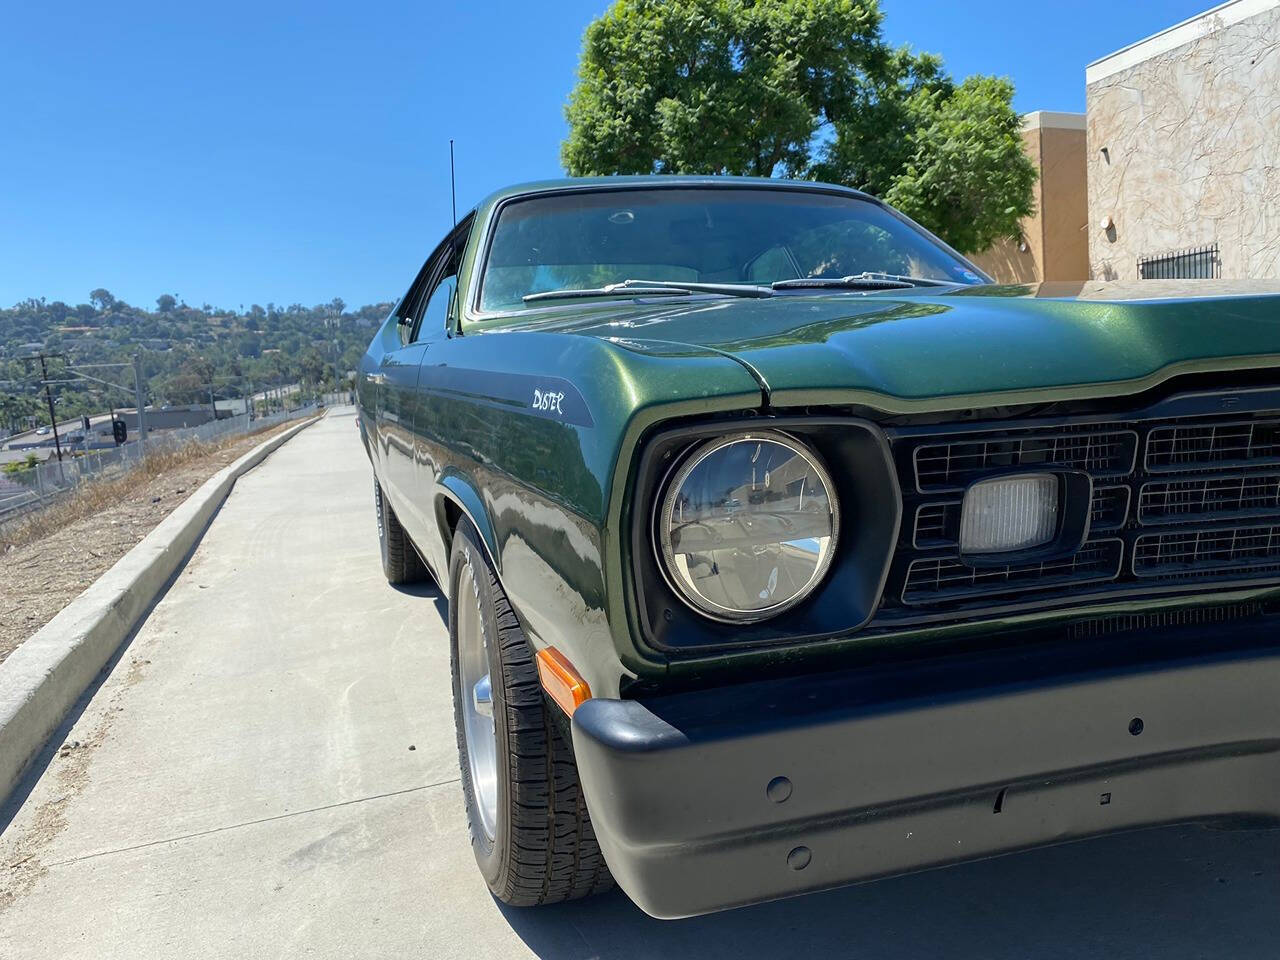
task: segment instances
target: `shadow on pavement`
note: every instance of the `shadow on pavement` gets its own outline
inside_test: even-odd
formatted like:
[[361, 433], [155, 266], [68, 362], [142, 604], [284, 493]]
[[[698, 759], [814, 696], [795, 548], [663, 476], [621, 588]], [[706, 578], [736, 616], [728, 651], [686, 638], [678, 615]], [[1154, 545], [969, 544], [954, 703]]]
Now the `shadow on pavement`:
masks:
[[1172, 827], [1091, 840], [682, 921], [666, 922], [649, 919], [619, 891], [592, 900], [542, 909], [501, 908], [508, 922], [534, 953], [545, 960], [646, 958], [770, 958], [846, 958], [931, 960], [935, 958], [1042, 958], [1126, 960], [1130, 958], [1274, 958], [1280, 955], [1280, 831], [1223, 832], [1197, 827]]
[[404, 595], [432, 599], [438, 602], [445, 602], [447, 609], [447, 601], [443, 601], [442, 593], [434, 583], [428, 582], [409, 584], [388, 584], [389, 588]]

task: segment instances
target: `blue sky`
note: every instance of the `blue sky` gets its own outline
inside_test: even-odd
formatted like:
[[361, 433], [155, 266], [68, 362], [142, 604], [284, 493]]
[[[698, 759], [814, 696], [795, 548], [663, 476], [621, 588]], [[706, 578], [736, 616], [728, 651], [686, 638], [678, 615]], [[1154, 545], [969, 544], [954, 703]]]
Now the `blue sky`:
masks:
[[[0, 305], [30, 296], [81, 302], [98, 285], [139, 306], [168, 291], [194, 305], [313, 304], [339, 296], [354, 305], [396, 297], [449, 224], [447, 139], [457, 138], [459, 209], [505, 183], [560, 175], [559, 144], [566, 131], [561, 108], [573, 82], [582, 31], [607, 0], [387, 4], [373, 0], [345, 4], [81, 2], [12, 3], [0, 21]], [[1084, 110], [1084, 64], [1207, 8], [1208, 0], [1093, 0], [1029, 4], [1022, 0], [882, 0], [887, 39], [941, 54], [952, 74], [995, 73], [1013, 77], [1019, 110]]]

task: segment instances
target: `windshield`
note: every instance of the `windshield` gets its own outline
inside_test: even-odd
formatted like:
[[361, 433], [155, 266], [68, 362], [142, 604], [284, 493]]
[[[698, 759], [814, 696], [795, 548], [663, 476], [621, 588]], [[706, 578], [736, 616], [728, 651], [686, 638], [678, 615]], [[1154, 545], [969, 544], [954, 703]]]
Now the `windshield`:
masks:
[[[871, 272], [970, 284], [982, 282], [981, 276], [934, 240], [875, 203], [850, 196], [793, 189], [747, 188], [657, 188], [571, 192], [510, 202], [500, 210], [482, 283], [480, 310], [490, 312], [545, 305], [547, 298], [526, 305], [523, 297], [551, 291], [592, 289], [629, 280], [762, 284], [813, 277], [838, 278]], [[619, 289], [617, 296], [637, 296]]]

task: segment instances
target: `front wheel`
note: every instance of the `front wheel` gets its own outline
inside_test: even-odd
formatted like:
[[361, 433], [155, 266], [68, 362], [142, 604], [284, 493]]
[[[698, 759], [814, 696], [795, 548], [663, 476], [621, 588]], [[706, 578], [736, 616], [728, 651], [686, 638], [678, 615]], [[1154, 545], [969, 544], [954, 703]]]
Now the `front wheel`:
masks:
[[583, 897], [610, 888], [612, 881], [592, 829], [571, 747], [546, 707], [529, 644], [489, 564], [473, 527], [464, 519], [454, 537], [449, 576], [449, 621], [454, 704], [462, 785], [475, 859], [493, 895], [506, 904], [523, 906], [552, 903]]

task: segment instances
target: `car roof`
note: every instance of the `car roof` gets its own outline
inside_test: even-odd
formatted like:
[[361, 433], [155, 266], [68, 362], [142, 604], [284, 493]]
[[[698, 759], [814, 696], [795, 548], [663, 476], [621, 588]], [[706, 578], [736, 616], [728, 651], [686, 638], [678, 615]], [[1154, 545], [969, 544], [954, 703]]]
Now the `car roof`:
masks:
[[681, 175], [651, 174], [637, 175], [571, 178], [562, 178], [513, 184], [495, 191], [477, 205], [476, 210], [483, 212], [505, 200], [519, 196], [564, 190], [607, 187], [620, 188], [671, 188], [739, 186], [833, 192], [880, 202], [870, 195], [846, 186], [815, 181], [757, 177], [717, 175]]

